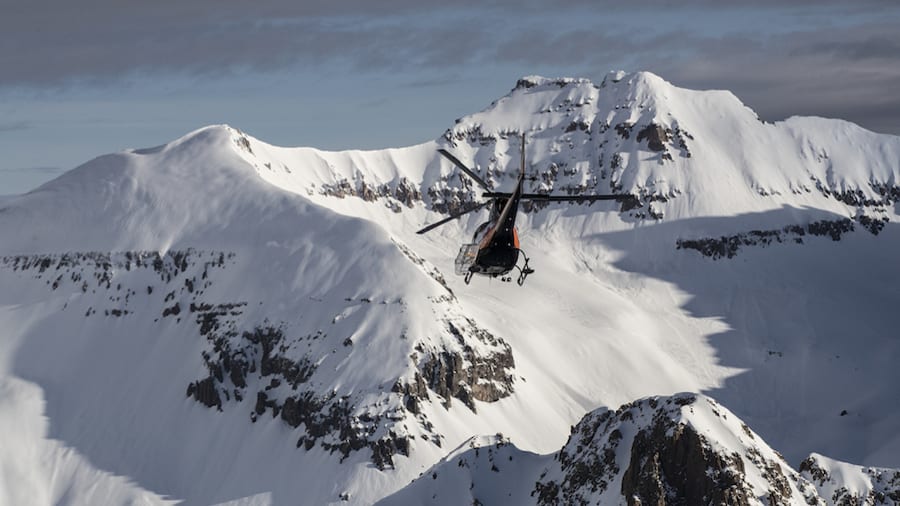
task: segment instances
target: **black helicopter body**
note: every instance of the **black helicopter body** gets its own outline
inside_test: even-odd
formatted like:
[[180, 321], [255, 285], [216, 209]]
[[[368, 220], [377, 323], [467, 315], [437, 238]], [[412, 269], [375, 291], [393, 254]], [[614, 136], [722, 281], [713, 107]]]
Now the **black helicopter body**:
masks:
[[[467, 285], [474, 274], [497, 277], [505, 281], [511, 281], [511, 277], [505, 276], [515, 269], [519, 271], [517, 282], [521, 287], [529, 274], [535, 272], [529, 265], [529, 259], [520, 246], [517, 230], [515, 226], [519, 203], [524, 200], [550, 202], [573, 201], [579, 202], [603, 200], [616, 200], [621, 201], [634, 198], [629, 195], [558, 196], [543, 194], [522, 193], [525, 177], [525, 138], [523, 134], [522, 141], [520, 168], [516, 186], [512, 193], [490, 192], [486, 182], [445, 149], [438, 149], [439, 153], [449, 160], [485, 190], [481, 197], [490, 199], [469, 209], [455, 213], [444, 219], [421, 229], [417, 233], [422, 234], [464, 215], [491, 204], [489, 220], [478, 227], [474, 234], [472, 243], [462, 245], [456, 260], [456, 273], [464, 276]], [[520, 256], [524, 263], [519, 267]]]

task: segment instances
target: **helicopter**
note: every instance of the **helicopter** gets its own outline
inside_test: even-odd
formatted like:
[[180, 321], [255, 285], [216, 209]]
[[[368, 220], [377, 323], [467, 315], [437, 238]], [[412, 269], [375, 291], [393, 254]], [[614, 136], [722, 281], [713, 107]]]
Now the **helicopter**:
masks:
[[[416, 234], [423, 234], [467, 214], [490, 206], [489, 220], [478, 227], [474, 233], [472, 242], [461, 246], [455, 261], [455, 274], [464, 276], [464, 281], [468, 285], [475, 273], [493, 278], [500, 277], [502, 281], [510, 282], [513, 277], [507, 276], [513, 269], [518, 270], [517, 285], [522, 286], [527, 276], [535, 272], [529, 265], [530, 259], [521, 248], [515, 222], [520, 201], [545, 202], [589, 202], [605, 200], [625, 201], [634, 199], [633, 195], [593, 195], [567, 196], [522, 192], [525, 179], [525, 135], [522, 133], [521, 150], [521, 162], [516, 187], [511, 193], [491, 191], [486, 182], [446, 149], [438, 149], [438, 153], [447, 159], [485, 190], [482, 194], [485, 201], [465, 210], [453, 213], [446, 218], [418, 230]], [[525, 261], [519, 266], [520, 257]]]

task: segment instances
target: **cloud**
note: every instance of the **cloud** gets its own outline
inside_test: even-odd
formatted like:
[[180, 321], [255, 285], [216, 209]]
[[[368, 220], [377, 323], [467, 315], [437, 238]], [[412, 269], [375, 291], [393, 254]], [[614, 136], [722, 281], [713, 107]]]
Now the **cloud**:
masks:
[[33, 127], [30, 122], [22, 120], [16, 121], [0, 122], [0, 133], [5, 132], [13, 132], [27, 130]]
[[[893, 91], [900, 88], [900, 9], [894, 0], [749, 0], [738, 4], [708, 0], [650, 0], [637, 7], [628, 2], [574, 0], [561, 9], [536, 0], [457, 0], [450, 5], [406, 0], [367, 1], [363, 0], [273, 0], [251, 4], [238, 0], [123, 2], [116, 0], [85, 0], [78, 2], [31, 0], [6, 9], [0, 20], [0, 88], [44, 89], [75, 82], [110, 83], [162, 75], [223, 76], [286, 70], [308, 75], [334, 67], [346, 75], [374, 73], [397, 76], [401, 86], [435, 86], [443, 76], [490, 74], [497, 67], [521, 69], [522, 76], [538, 69], [572, 69], [575, 74], [600, 76], [615, 68], [651, 70], [680, 86], [730, 89], [765, 118], [776, 119], [793, 114], [814, 114], [847, 118], [874, 129], [900, 133], [900, 99]], [[0, 131], [28, 126], [15, 123]]]
[[[0, 68], [5, 69], [1, 86], [57, 85], [75, 80], [112, 80], [134, 73], [226, 74], [249, 70], [264, 71], [294, 66], [315, 66], [333, 62], [361, 69], [390, 69], [477, 63], [501, 49], [500, 54], [515, 52], [515, 46], [537, 49], [530, 61], [546, 61], [550, 57], [576, 63], [581, 42], [597, 41], [591, 47], [607, 53], [618, 46], [624, 55], [629, 48], [604, 33], [657, 31], [671, 19], [678, 20], [687, 8], [716, 12], [733, 12], [731, 3], [700, 0], [642, 2], [640, 8], [621, 2], [574, 2], [564, 8], [548, 8], [546, 3], [530, 0], [524, 2], [457, 0], [451, 6], [406, 0], [372, 2], [361, 0], [273, 0], [250, 5], [238, 0], [209, 0], [142, 2], [123, 2], [116, 0], [86, 0], [75, 2], [28, 0], [6, 10], [0, 20]], [[739, 9], [777, 9], [772, 16], [784, 16], [784, 9], [817, 7], [817, 12], [847, 9], [843, 2], [779, 1], [760, 0], [740, 3]], [[616, 16], [631, 12], [638, 18], [619, 28]], [[850, 3], [856, 8], [888, 3], [877, 0]], [[550, 17], [554, 19], [553, 29], [540, 29]], [[541, 44], [547, 31], [551, 35], [546, 46]]]
[[771, 33], [745, 31], [714, 35], [682, 28], [656, 31], [637, 30], [627, 27], [605, 30], [574, 30], [558, 32], [546, 28], [517, 36], [498, 46], [492, 58], [501, 61], [515, 61], [524, 65], [554, 63], [593, 70], [595, 75], [600, 75], [616, 63], [629, 70], [647, 69], [680, 86], [699, 89], [726, 89], [733, 92], [765, 119], [777, 120], [793, 115], [814, 115], [843, 118], [877, 131], [900, 134], [900, 96], [895, 92], [900, 86], [900, 22], [865, 21], [850, 25], [775, 31]]
[[694, 88], [718, 88], [731, 90], [765, 119], [782, 119], [791, 115], [813, 115], [844, 118], [875, 130], [900, 134], [900, 97], [893, 90], [900, 89], [900, 33], [897, 26], [889, 23], [870, 23], [863, 25], [817, 31], [794, 32], [761, 39], [744, 36], [727, 36], [719, 38], [698, 38], [692, 42], [693, 49], [688, 56], [668, 59], [648, 57], [645, 61], [647, 67], [679, 85]]
[[424, 10], [419, 2], [400, 0], [381, 2], [347, 1], [342, 2], [277, 0], [252, 6], [236, 0], [177, 2], [121, 2], [110, 0], [88, 0], [77, 2], [25, 1], [0, 18], [0, 68], [5, 69], [1, 86], [53, 86], [79, 80], [115, 80], [125, 75], [154, 73], [221, 74], [282, 69], [286, 67], [340, 64], [363, 69], [405, 67], [442, 61], [452, 64], [464, 61], [488, 31], [470, 28], [477, 23], [471, 20], [464, 24], [442, 22], [464, 16], [467, 2], [454, 2], [454, 12], [445, 8]]
[[[0, 67], [5, 71], [0, 87], [58, 86], [74, 82], [113, 82], [124, 77], [170, 74], [215, 76], [285, 69], [315, 70], [328, 65], [360, 71], [412, 71], [513, 62], [529, 65], [589, 66], [631, 59], [635, 53], [685, 48], [685, 42], [670, 38], [673, 45], [645, 44], [674, 24], [684, 21], [686, 8], [732, 16], [732, 23], [743, 13], [757, 8], [771, 12], [775, 25], [803, 10], [834, 14], [855, 9], [892, 5], [888, 1], [866, 0], [851, 2], [799, 0], [788, 1], [758, 0], [733, 4], [708, 0], [651, 0], [638, 7], [620, 2], [573, 1], [564, 8], [548, 8], [546, 2], [501, 0], [482, 2], [463, 0], [440, 6], [412, 0], [365, 1], [361, 0], [273, 0], [252, 5], [239, 0], [208, 0], [144, 2], [123, 2], [116, 0], [85, 0], [77, 2], [30, 0], [5, 11], [0, 20]], [[866, 55], [873, 51], [889, 52], [892, 48], [875, 43], [840, 49]]]

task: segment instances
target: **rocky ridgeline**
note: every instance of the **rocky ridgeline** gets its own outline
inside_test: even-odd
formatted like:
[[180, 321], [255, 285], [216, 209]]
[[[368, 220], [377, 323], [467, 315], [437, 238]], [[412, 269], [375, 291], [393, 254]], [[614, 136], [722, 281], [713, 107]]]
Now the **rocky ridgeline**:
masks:
[[[418, 413], [420, 403], [430, 399], [429, 392], [437, 394], [445, 407], [449, 407], [455, 397], [471, 410], [476, 411], [474, 401], [493, 402], [508, 396], [513, 392], [514, 379], [512, 373], [515, 366], [510, 346], [487, 331], [478, 327], [473, 320], [466, 318], [460, 321], [444, 321], [448, 332], [456, 338], [461, 351], [456, 351], [443, 347], [427, 346], [419, 342], [410, 358], [417, 368], [412, 382], [397, 381], [392, 390], [403, 395], [404, 405], [411, 412]], [[478, 353], [470, 344], [471, 340], [494, 351]]]
[[481, 146], [490, 146], [496, 144], [498, 139], [507, 140], [511, 138], [519, 138], [522, 134], [517, 130], [505, 130], [494, 133], [485, 133], [480, 125], [476, 125], [466, 129], [449, 129], [444, 133], [443, 138], [453, 146], [457, 146], [459, 143], [464, 142], [471, 144], [477, 144]]
[[456, 298], [439, 269], [419, 256], [403, 243], [399, 242], [393, 237], [392, 241], [397, 247], [407, 258], [421, 269], [430, 277], [440, 284], [447, 292], [447, 300], [456, 300]]
[[352, 182], [344, 179], [332, 184], [322, 184], [318, 192], [322, 195], [340, 198], [351, 197], [356, 197], [368, 202], [374, 202], [380, 200], [386, 200], [390, 208], [395, 212], [401, 212], [400, 203], [411, 209], [415, 203], [422, 201], [422, 195], [417, 186], [405, 177], [401, 177], [394, 182], [377, 184], [367, 182], [364, 175], [358, 171]]
[[[846, 234], [855, 230], [854, 221], [849, 219], [823, 220], [810, 223], [804, 226], [798, 225], [790, 225], [776, 230], [755, 230], [728, 236], [722, 236], [715, 238], [691, 239], [677, 239], [676, 244], [676, 249], [694, 249], [704, 256], [714, 259], [735, 257], [741, 248], [749, 246], [768, 246], [774, 243], [791, 243], [802, 244], [804, 236], [827, 236], [837, 242]], [[888, 221], [888, 218], [874, 219], [861, 214], [855, 222], [874, 235], [878, 235]]]
[[861, 210], [865, 208], [871, 208], [884, 212], [886, 208], [900, 201], [900, 185], [893, 185], [884, 183], [874, 182], [869, 183], [871, 189], [881, 197], [879, 198], [868, 197], [861, 189], [849, 189], [842, 191], [836, 190], [831, 188], [825, 183], [816, 178], [812, 178], [812, 181], [818, 191], [823, 195], [827, 197], [831, 197], [847, 205], [856, 207]]
[[[162, 301], [164, 305], [174, 300], [177, 294], [186, 294], [194, 299], [202, 296], [211, 283], [211, 276], [215, 271], [224, 269], [235, 258], [233, 253], [188, 249], [178, 251], [174, 250], [163, 253], [144, 251], [112, 252], [69, 252], [58, 254], [17, 255], [0, 257], [0, 268], [33, 276], [37, 280], [42, 281], [52, 289], [101, 296], [89, 300], [104, 302], [89, 305], [85, 314], [86, 318], [101, 311], [106, 316], [126, 316], [146, 307], [148, 303]], [[161, 316], [179, 315], [180, 307], [175, 303], [163, 309]], [[144, 276], [148, 271], [154, 274], [151, 278]], [[141, 280], [140, 284], [135, 280], [139, 276]], [[149, 283], [145, 279], [156, 279]]]
[[[588, 415], [574, 428], [566, 445], [555, 457], [556, 464], [545, 472], [535, 486], [533, 493], [539, 505], [583, 505], [607, 502], [623, 502], [630, 505], [709, 504], [745, 505], [754, 504], [820, 504], [815, 487], [792, 470], [777, 453], [772, 450], [745, 425], [710, 398], [689, 394], [680, 394], [671, 397], [643, 399], [623, 406], [616, 411], [598, 410]], [[739, 447], [723, 447], [721, 441], [710, 440], [708, 434], [722, 432], [741, 442]]]

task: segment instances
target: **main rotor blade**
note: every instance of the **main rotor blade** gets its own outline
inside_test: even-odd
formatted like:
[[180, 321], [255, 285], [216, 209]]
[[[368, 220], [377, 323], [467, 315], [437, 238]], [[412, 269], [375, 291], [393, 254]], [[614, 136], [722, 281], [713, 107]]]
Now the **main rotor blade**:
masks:
[[[543, 201], [547, 202], [564, 201], [592, 201], [611, 200], [624, 201], [636, 199], [633, 195], [626, 194], [618, 195], [579, 195], [575, 196], [561, 195], [538, 194], [534, 193], [523, 193], [520, 197], [521, 200]], [[510, 198], [513, 193], [501, 192], [483, 192], [481, 198]]]
[[427, 226], [417, 231], [417, 234], [423, 234], [435, 228], [451, 221], [471, 212], [479, 210], [492, 202], [489, 200], [477, 205], [467, 210], [451, 214], [450, 216], [437, 222]]
[[521, 136], [521, 157], [519, 177], [520, 183], [525, 177], [525, 147], [526, 139], [524, 131]]
[[475, 173], [468, 168], [458, 159], [453, 155], [444, 149], [442, 148], [437, 151], [449, 160], [484, 189], [489, 191], [490, 189], [484, 180], [483, 180]]
[[623, 201], [635, 199], [633, 195], [580, 195], [576, 196], [536, 194], [528, 193], [530, 194], [522, 194], [521, 199], [525, 200], [551, 202], [563, 202], [567, 201], [574, 202], [588, 202], [610, 200]]

